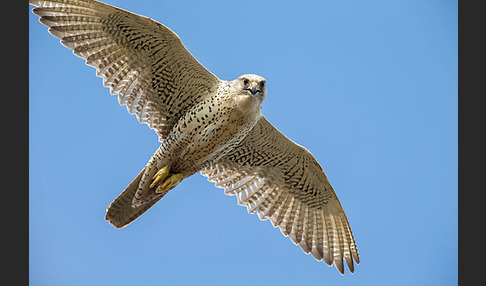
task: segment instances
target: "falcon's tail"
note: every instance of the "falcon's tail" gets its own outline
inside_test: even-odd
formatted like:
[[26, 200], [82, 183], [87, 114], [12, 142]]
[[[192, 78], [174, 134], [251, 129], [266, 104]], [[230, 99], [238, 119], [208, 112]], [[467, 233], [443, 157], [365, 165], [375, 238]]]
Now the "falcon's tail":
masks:
[[161, 199], [168, 192], [162, 193], [154, 197], [149, 201], [141, 205], [136, 207], [132, 207], [132, 202], [146, 168], [144, 168], [126, 189], [108, 206], [107, 211], [105, 218], [107, 220], [114, 226], [117, 228], [122, 228], [129, 224], [136, 219]]

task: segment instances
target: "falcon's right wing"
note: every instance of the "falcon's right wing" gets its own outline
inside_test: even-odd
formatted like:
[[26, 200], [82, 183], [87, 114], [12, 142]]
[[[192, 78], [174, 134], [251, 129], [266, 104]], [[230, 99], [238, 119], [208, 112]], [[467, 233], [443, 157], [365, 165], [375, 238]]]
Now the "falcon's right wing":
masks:
[[200, 172], [217, 186], [224, 189], [225, 194], [237, 196], [238, 203], [247, 207], [250, 213], [257, 211], [259, 218], [263, 220], [270, 219], [274, 227], [278, 226], [283, 234], [290, 237], [295, 244], [299, 244], [305, 253], [310, 253], [318, 260], [323, 260], [329, 265], [334, 264], [340, 272], [344, 274], [343, 258], [352, 273], [354, 269], [353, 260], [359, 264], [359, 258], [357, 249], [351, 229], [343, 209], [336, 195], [323, 170], [315, 158], [308, 150], [292, 141], [281, 133], [262, 116], [254, 128], [241, 143], [221, 159]]
[[61, 39], [62, 44], [72, 50], [74, 54], [86, 60], [86, 64], [96, 68], [98, 76], [103, 77], [103, 85], [109, 87], [111, 94], [118, 94], [119, 104], [126, 105], [130, 114], [135, 114], [141, 123], [145, 123], [157, 132], [160, 141], [164, 140], [172, 127], [181, 115], [192, 105], [217, 88], [220, 80], [200, 64], [189, 52], [175, 33], [163, 25], [153, 20], [106, 4], [91, 0], [29, 0], [30, 5], [38, 6], [32, 12], [40, 17], [40, 22], [49, 27], [49, 33]]

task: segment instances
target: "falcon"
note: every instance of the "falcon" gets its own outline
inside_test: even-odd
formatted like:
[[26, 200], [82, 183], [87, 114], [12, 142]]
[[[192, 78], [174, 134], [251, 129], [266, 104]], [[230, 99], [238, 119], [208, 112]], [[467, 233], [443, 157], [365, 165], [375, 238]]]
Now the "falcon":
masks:
[[334, 190], [317, 160], [307, 149], [295, 143], [277, 130], [261, 113], [262, 104], [267, 94], [265, 78], [252, 74], [245, 74], [232, 81], [221, 80], [198, 62], [185, 47], [178, 36], [167, 27], [151, 19], [94, 0], [54, 0], [46, 1], [28, 0], [35, 7], [32, 12], [40, 17], [39, 21], [49, 28], [49, 32], [76, 55], [86, 60], [86, 64], [96, 68], [96, 75], [103, 78], [103, 85], [110, 88], [110, 93], [118, 96], [119, 105], [125, 105], [129, 112], [156, 132], [161, 143], [147, 164], [130, 184], [107, 208], [106, 219], [116, 228], [125, 227], [145, 212], [185, 179], [199, 172], [227, 194], [236, 196], [238, 204], [246, 206], [249, 213], [257, 213], [261, 220], [268, 219], [305, 252], [330, 266], [334, 265], [344, 275], [344, 259], [351, 273], [355, 270], [353, 261], [359, 264], [357, 247], [347, 218]]

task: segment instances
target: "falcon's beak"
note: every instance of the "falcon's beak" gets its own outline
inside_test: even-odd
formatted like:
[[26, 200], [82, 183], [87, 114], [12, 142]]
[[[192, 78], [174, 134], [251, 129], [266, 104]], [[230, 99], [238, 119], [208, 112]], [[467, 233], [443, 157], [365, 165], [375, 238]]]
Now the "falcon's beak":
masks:
[[259, 87], [258, 83], [254, 82], [253, 82], [249, 85], [249, 89], [252, 94], [253, 95], [254, 95], [259, 92], [261, 92], [260, 88]]

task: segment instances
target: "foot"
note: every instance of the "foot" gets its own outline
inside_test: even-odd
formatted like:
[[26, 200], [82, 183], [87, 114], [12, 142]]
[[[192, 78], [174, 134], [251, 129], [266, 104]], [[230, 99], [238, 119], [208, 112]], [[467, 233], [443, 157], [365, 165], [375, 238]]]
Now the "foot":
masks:
[[183, 177], [182, 173], [175, 173], [177, 174], [173, 174], [165, 180], [163, 184], [159, 185], [155, 191], [157, 193], [162, 193], [167, 191], [173, 188], [178, 184], [179, 184]]
[[169, 176], [170, 166], [167, 165], [157, 171], [157, 173], [152, 177], [153, 181], [150, 186], [150, 188], [153, 188], [158, 185], [162, 182]]

